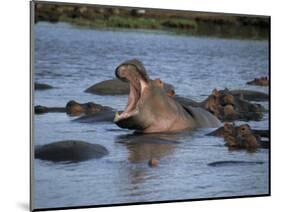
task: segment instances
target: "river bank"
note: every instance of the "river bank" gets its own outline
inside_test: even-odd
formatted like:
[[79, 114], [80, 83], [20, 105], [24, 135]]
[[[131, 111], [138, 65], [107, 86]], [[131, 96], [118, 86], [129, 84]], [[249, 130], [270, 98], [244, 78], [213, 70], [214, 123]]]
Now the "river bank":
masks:
[[209, 13], [185, 11], [177, 11], [153, 9], [142, 9], [118, 7], [107, 7], [95, 5], [66, 4], [42, 3], [36, 3], [35, 8], [35, 23], [42, 21], [53, 22], [51, 23], [64, 22], [86, 27], [106, 28], [104, 27], [116, 28], [143, 29], [173, 31], [177, 33], [184, 34], [212, 36], [228, 38], [266, 39], [268, 39], [269, 33], [269, 18], [260, 16], [244, 16], [227, 14]]

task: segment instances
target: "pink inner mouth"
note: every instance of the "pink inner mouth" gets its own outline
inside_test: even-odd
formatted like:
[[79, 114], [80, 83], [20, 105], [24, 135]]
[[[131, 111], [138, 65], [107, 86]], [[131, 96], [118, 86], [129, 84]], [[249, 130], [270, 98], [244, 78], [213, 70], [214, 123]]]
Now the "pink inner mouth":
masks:
[[141, 87], [140, 83], [138, 79], [133, 77], [129, 75], [125, 77], [129, 80], [130, 83], [129, 88], [130, 88], [130, 92], [128, 97], [128, 101], [126, 106], [124, 110], [120, 115], [120, 118], [126, 118], [131, 115], [129, 114], [132, 112], [136, 109], [137, 104], [141, 96]]
[[124, 113], [128, 113], [135, 109], [135, 108], [140, 97], [140, 93], [136, 87], [131, 83], [130, 84], [130, 93], [129, 93], [127, 105], [125, 109]]

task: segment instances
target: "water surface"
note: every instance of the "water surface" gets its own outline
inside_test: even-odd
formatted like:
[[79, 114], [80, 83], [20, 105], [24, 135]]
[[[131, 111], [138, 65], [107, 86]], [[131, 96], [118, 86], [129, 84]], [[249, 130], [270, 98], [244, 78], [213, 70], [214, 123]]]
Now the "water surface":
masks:
[[[35, 160], [35, 208], [66, 207], [77, 206], [156, 201], [267, 194], [268, 190], [268, 150], [262, 149], [255, 153], [248, 153], [244, 151], [227, 151], [223, 139], [204, 135], [214, 129], [199, 129], [192, 132], [169, 134], [133, 136], [132, 131], [121, 129], [110, 123], [89, 124], [72, 122], [72, 118], [60, 112], [34, 116], [35, 133], [34, 138], [35, 145], [45, 144], [60, 140], [75, 139], [103, 145], [109, 150], [110, 154], [104, 158], [77, 163], [57, 163]], [[63, 106], [70, 100], [82, 102], [92, 101], [118, 109], [123, 109], [127, 101], [127, 96], [100, 96], [82, 92], [88, 87], [103, 80], [114, 78], [114, 68], [126, 59], [137, 58], [143, 61], [152, 79], [159, 77], [164, 81], [175, 85], [176, 94], [201, 101], [215, 88], [244, 89], [251, 89], [268, 92], [267, 88], [246, 85], [245, 82], [257, 77], [268, 74], [268, 41], [224, 39], [218, 38], [184, 36], [158, 31], [106, 30], [81, 28], [61, 23], [55, 24], [40, 22], [35, 25], [35, 81], [52, 85], [55, 89], [35, 92], [34, 105]], [[207, 164], [217, 161], [232, 161], [262, 162], [212, 167]], [[268, 113], [260, 122], [248, 122], [253, 128], [268, 129]], [[153, 156], [160, 160], [158, 167], [150, 168], [146, 163]], [[261, 104], [268, 108], [268, 103]]]

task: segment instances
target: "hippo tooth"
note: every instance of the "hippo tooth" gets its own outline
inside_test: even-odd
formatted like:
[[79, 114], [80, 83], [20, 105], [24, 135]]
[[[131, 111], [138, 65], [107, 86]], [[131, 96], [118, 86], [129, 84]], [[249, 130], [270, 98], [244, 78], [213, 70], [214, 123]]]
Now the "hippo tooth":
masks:
[[118, 120], [120, 116], [118, 112], [116, 112], [115, 115], [114, 120]]

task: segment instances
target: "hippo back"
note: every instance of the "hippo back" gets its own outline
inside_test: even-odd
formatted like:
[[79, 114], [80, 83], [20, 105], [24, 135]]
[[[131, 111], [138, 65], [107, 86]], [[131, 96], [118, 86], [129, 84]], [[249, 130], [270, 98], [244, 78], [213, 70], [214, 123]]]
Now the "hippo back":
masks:
[[184, 107], [187, 111], [188, 109], [190, 114], [191, 113], [194, 119], [197, 124], [197, 127], [202, 128], [215, 128], [220, 126], [221, 124], [221, 122], [212, 114], [206, 110], [202, 108], [198, 107], [193, 107], [189, 106], [188, 108]]

